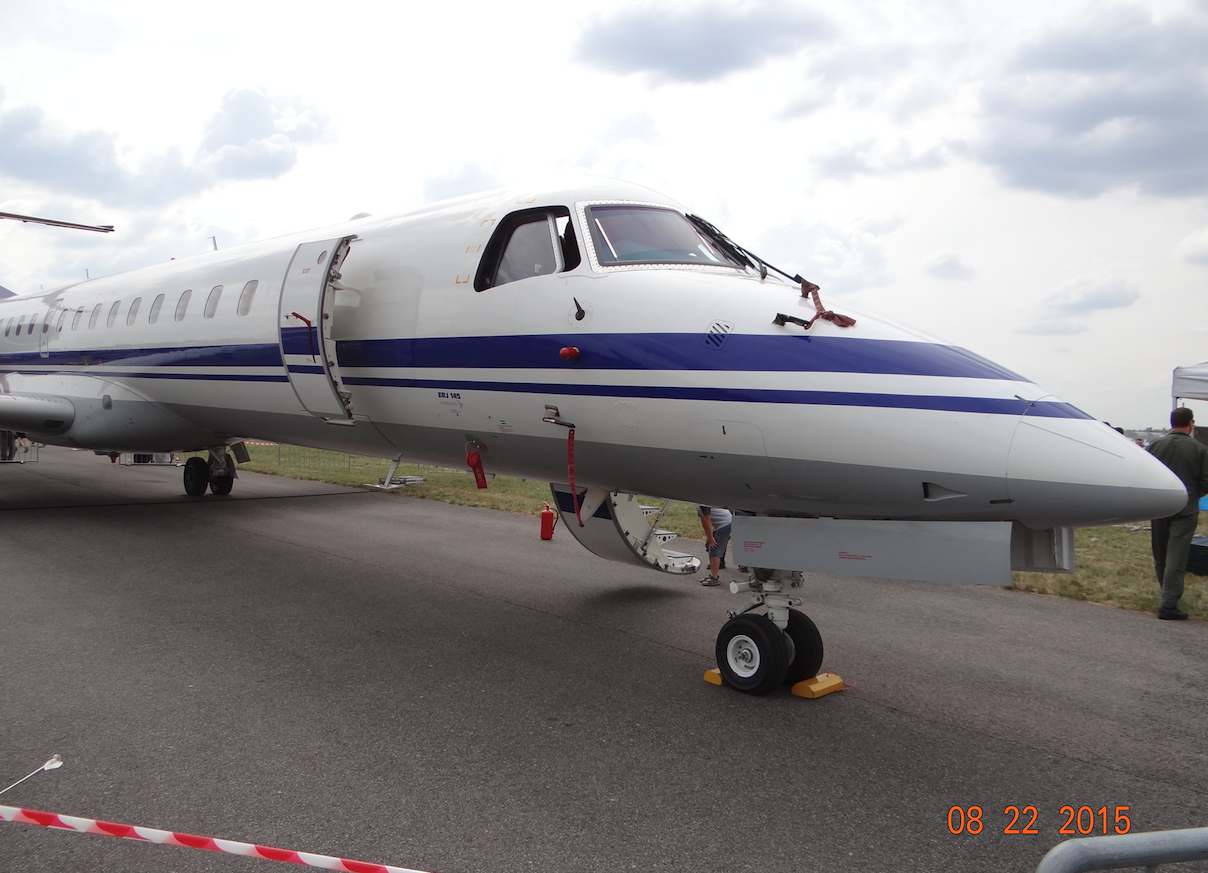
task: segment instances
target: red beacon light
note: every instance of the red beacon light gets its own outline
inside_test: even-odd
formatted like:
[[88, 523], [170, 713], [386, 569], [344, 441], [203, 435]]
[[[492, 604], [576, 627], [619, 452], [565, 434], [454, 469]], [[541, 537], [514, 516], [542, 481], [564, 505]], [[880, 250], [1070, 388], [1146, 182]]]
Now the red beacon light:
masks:
[[559, 355], [564, 360], [577, 360], [580, 356], [580, 350], [576, 347], [564, 347], [560, 349]]

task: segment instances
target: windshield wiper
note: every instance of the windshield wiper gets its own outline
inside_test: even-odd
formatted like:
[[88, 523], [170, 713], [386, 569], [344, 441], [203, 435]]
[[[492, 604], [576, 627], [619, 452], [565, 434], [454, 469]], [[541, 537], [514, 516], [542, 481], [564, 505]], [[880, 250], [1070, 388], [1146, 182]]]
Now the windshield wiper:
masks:
[[715, 245], [737, 261], [758, 270], [762, 279], [766, 279], [769, 269], [776, 272], [795, 283], [816, 287], [799, 275], [791, 275], [769, 263], [731, 240], [713, 224], [696, 215], [687, 214], [686, 218]]
[[799, 317], [777, 312], [773, 322], [779, 326], [789, 323], [797, 324], [808, 331], [819, 318], [829, 321], [840, 327], [850, 327], [856, 324], [856, 319], [826, 309], [822, 304], [819, 293], [821, 287], [805, 279], [799, 274], [791, 276], [786, 272], [768, 263], [761, 258], [735, 243], [708, 221], [698, 216], [687, 214], [687, 218], [695, 228], [720, 249], [736, 260], [758, 269], [761, 279], [766, 279], [769, 268], [794, 283], [800, 284], [802, 298], [812, 297], [816, 312], [814, 317], [807, 320]]

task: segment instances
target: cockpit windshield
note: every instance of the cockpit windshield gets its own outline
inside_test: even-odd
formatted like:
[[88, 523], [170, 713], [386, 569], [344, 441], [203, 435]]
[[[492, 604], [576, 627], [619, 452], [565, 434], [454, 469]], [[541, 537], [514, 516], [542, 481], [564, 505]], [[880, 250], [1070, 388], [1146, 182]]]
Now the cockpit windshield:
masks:
[[684, 215], [672, 209], [632, 205], [598, 205], [586, 207], [586, 220], [599, 264], [604, 267], [644, 264], [686, 264], [738, 268], [746, 266], [702, 235]]

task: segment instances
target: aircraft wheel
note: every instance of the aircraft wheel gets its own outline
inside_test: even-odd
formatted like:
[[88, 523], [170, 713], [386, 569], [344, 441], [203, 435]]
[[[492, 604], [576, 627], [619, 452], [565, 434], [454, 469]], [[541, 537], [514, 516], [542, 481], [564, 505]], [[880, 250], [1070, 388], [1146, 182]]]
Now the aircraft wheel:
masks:
[[816, 676], [823, 660], [823, 643], [820, 633], [811, 619], [803, 613], [790, 609], [786, 634], [791, 644], [791, 659], [782, 684], [791, 685]]
[[183, 470], [183, 478], [185, 491], [190, 496], [203, 496], [209, 484], [209, 470], [208, 463], [200, 457], [191, 457], [186, 463]]
[[209, 487], [212, 494], [219, 496], [224, 496], [230, 494], [233, 488], [234, 478], [231, 474], [226, 476], [212, 477], [209, 481]]
[[766, 694], [781, 683], [788, 666], [788, 648], [784, 635], [769, 618], [763, 615], [746, 614], [730, 619], [722, 628], [717, 638], [715, 654], [719, 669], [726, 683], [744, 693], [759, 695]]

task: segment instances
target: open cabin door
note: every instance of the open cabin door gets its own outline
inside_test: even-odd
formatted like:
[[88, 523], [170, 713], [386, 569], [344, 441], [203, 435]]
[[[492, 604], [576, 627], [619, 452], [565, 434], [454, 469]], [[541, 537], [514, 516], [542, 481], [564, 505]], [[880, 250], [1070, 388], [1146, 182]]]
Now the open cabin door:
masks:
[[282, 289], [279, 312], [279, 342], [289, 380], [303, 407], [317, 417], [334, 422], [350, 422], [352, 418], [350, 398], [341, 381], [332, 337], [333, 283], [340, 278], [339, 269], [355, 236], [300, 244], [293, 255]]

